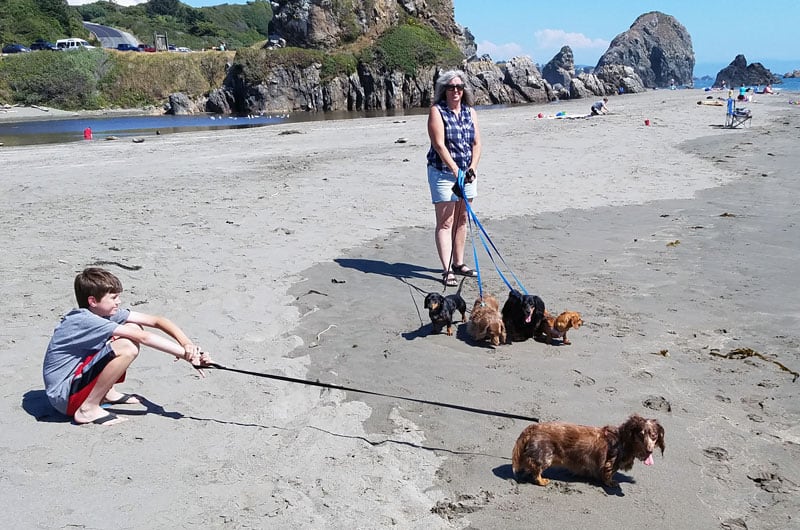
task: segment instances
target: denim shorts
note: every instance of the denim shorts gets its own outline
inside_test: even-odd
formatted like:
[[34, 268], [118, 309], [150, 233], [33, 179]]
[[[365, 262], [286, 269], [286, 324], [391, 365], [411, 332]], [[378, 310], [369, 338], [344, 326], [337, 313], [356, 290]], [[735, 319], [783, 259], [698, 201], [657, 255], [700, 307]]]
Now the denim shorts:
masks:
[[[456, 182], [456, 178], [449, 170], [441, 171], [432, 166], [427, 166], [429, 188], [431, 193], [432, 203], [446, 202], [451, 201], [460, 201], [461, 199], [453, 193], [452, 188]], [[477, 195], [477, 179], [472, 182], [464, 185], [465, 191], [467, 199], [474, 199]]]

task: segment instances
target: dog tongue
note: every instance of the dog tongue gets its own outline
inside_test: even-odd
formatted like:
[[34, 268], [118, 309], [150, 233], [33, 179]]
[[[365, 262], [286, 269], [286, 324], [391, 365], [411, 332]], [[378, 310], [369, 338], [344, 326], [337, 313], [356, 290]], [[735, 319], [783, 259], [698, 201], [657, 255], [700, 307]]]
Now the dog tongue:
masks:
[[531, 315], [528, 315], [525, 320], [526, 323], [530, 323], [531, 321]]
[[650, 454], [647, 459], [643, 462], [643, 464], [649, 466], [654, 464], [654, 462], [652, 454]]

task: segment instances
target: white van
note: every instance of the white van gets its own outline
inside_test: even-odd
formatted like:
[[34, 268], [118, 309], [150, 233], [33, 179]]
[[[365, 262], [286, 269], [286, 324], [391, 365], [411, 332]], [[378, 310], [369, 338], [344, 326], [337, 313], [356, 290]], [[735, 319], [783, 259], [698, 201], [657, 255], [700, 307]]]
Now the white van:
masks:
[[56, 47], [60, 50], [68, 50], [91, 49], [95, 47], [91, 45], [86, 41], [78, 38], [68, 38], [66, 39], [61, 39], [56, 41]]

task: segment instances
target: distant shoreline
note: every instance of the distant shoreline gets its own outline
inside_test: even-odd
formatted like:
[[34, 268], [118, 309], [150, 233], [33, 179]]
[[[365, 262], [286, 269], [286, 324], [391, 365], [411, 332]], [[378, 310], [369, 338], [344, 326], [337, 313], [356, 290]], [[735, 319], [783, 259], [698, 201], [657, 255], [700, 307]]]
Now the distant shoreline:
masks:
[[147, 116], [163, 114], [163, 110], [157, 107], [151, 107], [127, 109], [112, 109], [68, 111], [44, 106], [32, 106], [4, 105], [0, 107], [0, 122], [8, 122], [78, 118], [85, 117], [105, 117], [128, 116]]

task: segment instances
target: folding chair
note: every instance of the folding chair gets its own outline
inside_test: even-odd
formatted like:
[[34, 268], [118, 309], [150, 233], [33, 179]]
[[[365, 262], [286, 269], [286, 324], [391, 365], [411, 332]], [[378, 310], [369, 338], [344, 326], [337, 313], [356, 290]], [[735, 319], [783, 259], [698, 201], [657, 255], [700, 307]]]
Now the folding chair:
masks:
[[749, 109], [736, 107], [734, 98], [728, 98], [727, 103], [726, 116], [724, 128], [736, 128], [740, 126], [747, 126], [751, 125], [752, 114]]

